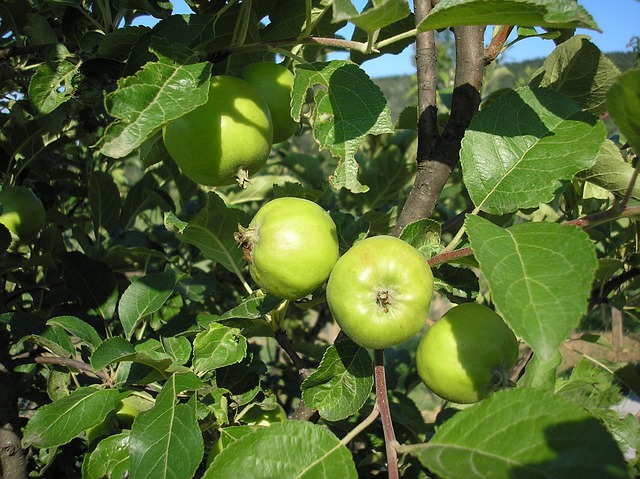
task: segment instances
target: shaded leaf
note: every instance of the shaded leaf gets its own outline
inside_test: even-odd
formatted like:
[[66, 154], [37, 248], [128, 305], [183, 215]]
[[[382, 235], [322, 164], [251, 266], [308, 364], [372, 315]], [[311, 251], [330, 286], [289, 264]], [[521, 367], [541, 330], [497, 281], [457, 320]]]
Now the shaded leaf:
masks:
[[116, 336], [105, 340], [94, 352], [91, 357], [91, 366], [97, 371], [123, 358], [135, 353], [135, 349], [131, 343], [123, 338]]
[[594, 246], [586, 233], [579, 229], [554, 223], [525, 223], [505, 229], [477, 216], [467, 216], [466, 225], [473, 251], [488, 284], [492, 300], [501, 316], [517, 335], [522, 338], [543, 361], [550, 360], [578, 323], [585, 312], [597, 263]]
[[100, 171], [93, 171], [90, 177], [89, 184], [89, 201], [91, 209], [91, 215], [94, 226], [95, 235], [99, 238], [99, 232], [100, 228], [104, 228], [108, 234], [112, 233], [118, 224], [121, 207], [119, 191], [111, 174]]
[[[598, 156], [595, 164], [586, 171], [581, 172], [579, 176], [587, 181], [607, 190], [619, 196], [623, 196], [630, 185], [634, 170], [633, 166], [624, 160], [617, 146], [611, 140], [606, 140]], [[636, 182], [631, 192], [631, 196], [636, 199], [640, 200], [640, 183]]]
[[422, 219], [407, 225], [400, 234], [400, 238], [411, 245], [423, 254], [426, 260], [442, 250], [440, 242], [441, 232], [441, 226], [437, 221], [429, 219]]
[[89, 324], [83, 320], [74, 316], [57, 316], [47, 321], [47, 325], [55, 325], [63, 328], [71, 334], [84, 342], [93, 349], [97, 348], [102, 342], [102, 340], [94, 328]]
[[614, 439], [597, 419], [575, 404], [546, 392], [529, 389], [501, 390], [474, 407], [459, 412], [441, 426], [429, 443], [411, 448], [411, 454], [417, 456], [429, 470], [448, 479], [501, 477], [535, 479], [565, 479], [569, 477], [601, 479], [628, 477], [625, 461]]
[[63, 268], [63, 278], [69, 288], [80, 300], [86, 306], [94, 310], [104, 319], [109, 319], [113, 317], [117, 300], [117, 287], [115, 274], [107, 264], [101, 261], [97, 261], [77, 251], [65, 253], [61, 257]]
[[339, 22], [345, 20], [349, 21], [364, 31], [371, 33], [401, 20], [410, 15], [410, 11], [408, 3], [404, 0], [373, 0], [373, 2], [368, 3], [366, 8], [359, 14], [350, 0], [336, 0], [333, 5], [333, 22]]
[[606, 111], [606, 96], [609, 89], [620, 73], [614, 63], [610, 60], [592, 43], [587, 35], [577, 35], [558, 45], [546, 59], [542, 67], [534, 73], [529, 85], [533, 87], [545, 87], [562, 93], [579, 103], [584, 109], [598, 116]]
[[240, 209], [227, 207], [222, 199], [216, 193], [210, 192], [207, 197], [206, 206], [191, 220], [187, 223], [178, 219], [175, 215], [170, 213], [165, 216], [165, 225], [177, 231], [176, 237], [183, 242], [197, 246], [206, 258], [241, 276], [240, 271], [245, 265], [241, 250], [237, 245], [234, 236], [239, 224], [249, 224], [249, 216]]
[[75, 89], [72, 80], [78, 69], [78, 66], [62, 59], [62, 61], [50, 62], [42, 63], [36, 70], [30, 81], [29, 88], [29, 96], [33, 104], [41, 114], [46, 114], [51, 112], [56, 108], [73, 97]]
[[373, 363], [367, 350], [357, 345], [347, 338], [336, 342], [327, 349], [317, 370], [307, 377], [302, 384], [302, 398], [306, 405], [313, 409], [317, 409], [322, 418], [331, 421], [339, 421], [359, 411], [369, 397], [373, 384]]
[[620, 130], [624, 135], [637, 154], [640, 154], [640, 120], [638, 116], [638, 111], [640, 111], [640, 69], [633, 69], [621, 75], [609, 91], [607, 97], [608, 110]]

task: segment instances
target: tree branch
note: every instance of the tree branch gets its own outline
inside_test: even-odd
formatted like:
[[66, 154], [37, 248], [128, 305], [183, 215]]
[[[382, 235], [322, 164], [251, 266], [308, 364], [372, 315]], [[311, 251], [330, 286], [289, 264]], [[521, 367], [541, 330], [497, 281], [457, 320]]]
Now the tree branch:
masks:
[[483, 39], [484, 27], [472, 26], [454, 27], [456, 46], [456, 73], [450, 118], [441, 136], [429, 150], [426, 159], [419, 159], [416, 179], [393, 232], [396, 236], [409, 224], [420, 219], [429, 217], [433, 213], [440, 194], [458, 161], [461, 141], [468, 126], [479, 107], [483, 73], [485, 64]]
[[505, 44], [508, 37], [512, 31], [514, 27], [512, 26], [500, 26], [495, 34], [492, 39], [490, 43], [485, 50], [485, 63], [488, 64], [494, 61], [501, 52]]
[[74, 369], [82, 373], [94, 376], [106, 383], [110, 383], [111, 379], [108, 374], [103, 371], [95, 371], [91, 365], [75, 359], [56, 356], [42, 356], [19, 358], [13, 361], [14, 366], [15, 365], [30, 363], [58, 365]]
[[[299, 374], [304, 381], [311, 373], [311, 372], [305, 365], [302, 359], [295, 350], [292, 345], [283, 329], [279, 328], [274, 333], [276, 341], [289, 357], [298, 371]], [[319, 416], [317, 411], [308, 407], [301, 399], [299, 404], [292, 416], [292, 419], [300, 420], [317, 421]]]
[[392, 421], [388, 399], [384, 363], [384, 350], [374, 350], [375, 362], [375, 377], [376, 399], [377, 408], [380, 412], [384, 435], [387, 459], [388, 479], [397, 479], [399, 475], [397, 454], [396, 447], [398, 443], [396, 439]]
[[22, 447], [20, 438], [13, 429], [6, 425], [0, 428], [0, 478], [13, 479], [26, 479], [27, 475], [26, 466], [26, 461]]

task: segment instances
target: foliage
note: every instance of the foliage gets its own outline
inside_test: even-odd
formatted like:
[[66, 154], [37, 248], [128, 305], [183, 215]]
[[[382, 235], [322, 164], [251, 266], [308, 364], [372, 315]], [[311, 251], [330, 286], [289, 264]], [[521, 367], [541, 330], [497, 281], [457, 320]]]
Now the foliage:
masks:
[[[0, 443], [0, 477], [172, 478], [225, 477], [626, 477], [638, 473], [639, 426], [634, 416], [620, 417], [609, 407], [623, 395], [640, 392], [640, 379], [633, 363], [586, 356], [571, 374], [561, 369], [563, 347], [582, 324], [603, 325], [602, 308], [621, 310], [628, 330], [640, 317], [639, 192], [637, 184], [639, 70], [621, 71], [584, 36], [571, 34], [576, 27], [598, 29], [590, 15], [574, 0], [443, 0], [430, 12], [410, 11], [405, 0], [373, 0], [361, 13], [347, 0], [187, 1], [194, 14], [174, 15], [170, 2], [113, 0], [8, 0], [0, 4], [0, 164], [3, 188], [26, 186], [40, 198], [46, 210], [45, 225], [34, 240], [16, 238], [0, 224]], [[468, 407], [442, 402], [419, 380], [414, 362], [418, 336], [385, 351], [367, 351], [336, 330], [322, 287], [298, 301], [283, 301], [256, 288], [234, 236], [268, 200], [285, 196], [304, 197], [328, 209], [337, 229], [340, 254], [365, 237], [392, 233], [415, 247], [432, 266], [436, 291], [430, 315], [435, 321], [453, 304], [474, 301], [494, 308], [520, 340], [521, 358], [510, 376], [512, 386]], [[277, 58], [295, 73], [290, 109], [299, 126], [295, 137], [274, 147], [267, 163], [244, 190], [235, 185], [206, 189], [185, 177], [163, 146], [162, 128], [206, 102], [211, 75], [239, 75], [248, 64]], [[390, 110], [386, 91], [369, 78], [359, 64], [378, 55], [395, 53], [450, 26], [457, 34], [439, 46], [444, 72], [421, 56], [416, 63], [421, 109]], [[511, 30], [520, 42], [536, 36], [558, 43], [554, 53], [510, 86], [492, 80], [505, 73], [487, 65], [498, 60]], [[477, 44], [484, 27], [498, 25], [490, 45]], [[124, 400], [141, 411], [132, 418], [118, 415]], [[349, 22], [357, 27], [351, 39], [340, 38], [338, 31]], [[329, 60], [336, 48], [351, 51], [351, 60]], [[606, 344], [598, 331], [580, 340]], [[139, 26], [136, 18], [155, 18], [155, 26]], [[255, 424], [256, 409], [271, 418]], [[485, 90], [475, 74], [485, 70]]]

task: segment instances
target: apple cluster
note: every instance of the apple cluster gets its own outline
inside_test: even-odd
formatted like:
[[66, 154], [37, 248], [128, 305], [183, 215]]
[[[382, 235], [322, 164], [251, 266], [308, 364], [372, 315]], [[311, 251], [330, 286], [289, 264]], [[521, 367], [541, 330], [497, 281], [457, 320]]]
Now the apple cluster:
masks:
[[[336, 227], [330, 215], [316, 203], [301, 198], [283, 197], [268, 202], [257, 212], [248, 227], [240, 227], [236, 239], [249, 266], [250, 273], [257, 285], [265, 291], [285, 300], [298, 300], [309, 295], [326, 284], [326, 300], [331, 314], [342, 331], [357, 345], [370, 349], [386, 349], [407, 341], [425, 329], [434, 288], [434, 279], [428, 263], [418, 250], [399, 238], [385, 235], [375, 236], [358, 241], [339, 258]], [[488, 307], [477, 303], [465, 303], [452, 308], [426, 330], [420, 341], [416, 354], [417, 369], [421, 379], [436, 395], [455, 403], [470, 403], [480, 401], [492, 391], [508, 386], [508, 373], [518, 358], [518, 342], [512, 331], [498, 314]]]

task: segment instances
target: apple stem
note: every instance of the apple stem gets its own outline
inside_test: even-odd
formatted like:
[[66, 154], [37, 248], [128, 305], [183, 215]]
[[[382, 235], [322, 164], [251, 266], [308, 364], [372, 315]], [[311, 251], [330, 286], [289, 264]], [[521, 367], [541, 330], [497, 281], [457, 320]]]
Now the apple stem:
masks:
[[389, 479], [395, 479], [399, 478], [398, 461], [396, 447], [398, 443], [396, 439], [392, 421], [388, 398], [384, 362], [384, 350], [374, 350], [375, 362], [375, 375], [376, 401], [377, 407], [380, 412], [385, 442], [387, 461], [388, 475]]

